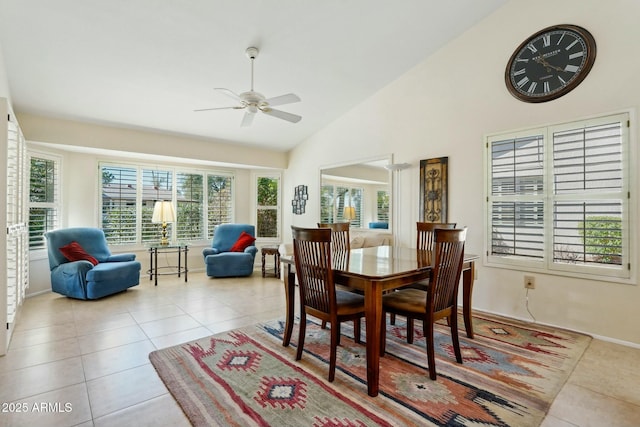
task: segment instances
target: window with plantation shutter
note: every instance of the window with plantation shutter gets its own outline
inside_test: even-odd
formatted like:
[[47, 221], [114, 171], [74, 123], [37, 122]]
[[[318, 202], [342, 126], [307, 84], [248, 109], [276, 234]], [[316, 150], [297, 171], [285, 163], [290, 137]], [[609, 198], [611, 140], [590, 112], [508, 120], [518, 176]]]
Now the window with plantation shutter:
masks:
[[[358, 228], [362, 226], [362, 213], [363, 189], [358, 187], [352, 187], [345, 185], [341, 185], [323, 184], [321, 190], [321, 223], [328, 223], [350, 221], [352, 227]], [[354, 218], [349, 218], [349, 211], [353, 212]], [[353, 210], [348, 209], [353, 207]]]
[[[156, 242], [161, 232], [161, 228], [162, 224], [152, 222], [154, 206], [157, 201], [173, 201], [173, 193], [174, 171], [165, 169], [142, 169], [141, 203], [140, 207], [141, 225], [141, 242], [148, 243]], [[167, 235], [171, 237], [175, 225], [174, 223], [167, 223]]]
[[233, 175], [208, 172], [201, 170], [171, 167], [153, 168], [143, 165], [119, 165], [100, 163], [102, 202], [101, 208], [102, 218], [101, 226], [110, 245], [127, 244], [154, 243], [160, 240], [162, 225], [153, 222], [153, 209], [157, 201], [167, 201], [172, 203], [176, 216], [176, 221], [167, 223], [167, 237], [170, 242], [196, 242], [211, 239], [216, 225], [233, 221], [234, 196], [233, 191]]
[[508, 134], [494, 135], [487, 138], [488, 183], [487, 188], [487, 261], [489, 265], [526, 268], [560, 274], [582, 275], [589, 277], [627, 279], [631, 277], [629, 198], [629, 114], [615, 115]]
[[177, 231], [177, 239], [181, 241], [186, 241], [201, 240], [205, 239], [204, 214], [204, 199], [203, 174], [191, 173], [183, 173], [181, 172], [176, 174], [176, 196], [177, 212], [176, 210], [177, 221], [176, 225]]
[[376, 220], [382, 222], [389, 222], [389, 214], [390, 198], [389, 191], [385, 189], [386, 190], [376, 190]]
[[207, 174], [207, 238], [212, 239], [216, 225], [233, 222], [233, 181], [232, 176], [227, 175]]
[[332, 223], [336, 222], [334, 218], [335, 218], [334, 199], [334, 191], [335, 189], [333, 185], [321, 185], [321, 209], [320, 222], [324, 224]]
[[102, 178], [101, 189], [101, 224], [110, 245], [150, 243], [159, 242], [162, 224], [152, 222], [154, 206], [159, 201], [168, 201], [172, 203], [176, 216], [176, 221], [167, 223], [167, 237], [172, 242], [195, 242], [211, 239], [216, 224], [233, 222], [234, 193], [233, 188], [233, 175], [216, 173], [193, 169], [169, 167], [156, 168], [143, 165], [118, 165], [101, 163], [99, 167]]
[[104, 231], [107, 241], [112, 244], [138, 243], [137, 220], [139, 211], [137, 203], [138, 171], [136, 167], [101, 166], [101, 202], [101, 227]]
[[30, 158], [29, 203], [29, 249], [34, 250], [45, 249], [45, 243], [43, 234], [58, 227], [58, 222], [60, 207], [60, 199], [59, 195], [60, 181], [59, 175], [60, 163], [60, 158], [39, 153], [33, 153]]

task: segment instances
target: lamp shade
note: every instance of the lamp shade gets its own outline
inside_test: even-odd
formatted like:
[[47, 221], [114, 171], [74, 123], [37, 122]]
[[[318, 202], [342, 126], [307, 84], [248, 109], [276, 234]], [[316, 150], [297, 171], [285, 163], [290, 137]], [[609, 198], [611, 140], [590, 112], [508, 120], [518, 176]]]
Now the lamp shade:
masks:
[[176, 218], [172, 203], [168, 201], [157, 201], [155, 204], [152, 219], [152, 223], [162, 223], [175, 222]]
[[352, 220], [356, 218], [356, 214], [355, 207], [347, 206], [348, 207], [344, 207], [343, 218], [346, 220]]

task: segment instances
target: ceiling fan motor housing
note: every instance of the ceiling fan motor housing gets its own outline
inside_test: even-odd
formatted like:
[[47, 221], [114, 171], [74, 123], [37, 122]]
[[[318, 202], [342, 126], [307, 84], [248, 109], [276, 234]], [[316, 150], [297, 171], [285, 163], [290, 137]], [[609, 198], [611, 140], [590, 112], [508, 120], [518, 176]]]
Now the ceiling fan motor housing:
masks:
[[260, 108], [269, 105], [265, 101], [265, 97], [261, 94], [257, 92], [253, 91], [248, 91], [241, 94], [240, 93], [240, 97], [244, 102], [247, 106], [248, 111], [252, 113], [256, 113]]
[[254, 47], [248, 47], [245, 52], [248, 58], [251, 59], [255, 59], [258, 55], [259, 51], [258, 48]]

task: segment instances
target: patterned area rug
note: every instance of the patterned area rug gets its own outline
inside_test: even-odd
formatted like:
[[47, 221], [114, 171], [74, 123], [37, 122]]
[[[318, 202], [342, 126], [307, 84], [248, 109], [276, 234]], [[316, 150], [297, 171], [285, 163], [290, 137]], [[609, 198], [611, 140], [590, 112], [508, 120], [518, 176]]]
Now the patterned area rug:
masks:
[[420, 323], [416, 322], [416, 338], [412, 346], [405, 343], [405, 324], [399, 320], [395, 326], [388, 325], [387, 354], [381, 359], [380, 394], [376, 397], [367, 396], [365, 346], [353, 342], [349, 324], [343, 324], [341, 345], [338, 349], [338, 366], [334, 383], [327, 382], [329, 332], [312, 323], [308, 325], [302, 361], [295, 362], [296, 327], [291, 347], [282, 347], [283, 321], [274, 321], [228, 332], [151, 353], [150, 360], [168, 388], [194, 426], [519, 426], [539, 426], [551, 404], [592, 339], [588, 336], [482, 315], [474, 318], [475, 339], [471, 340], [461, 334], [463, 365], [456, 363], [447, 326], [438, 326], [435, 334], [437, 381], [428, 379], [425, 346]]

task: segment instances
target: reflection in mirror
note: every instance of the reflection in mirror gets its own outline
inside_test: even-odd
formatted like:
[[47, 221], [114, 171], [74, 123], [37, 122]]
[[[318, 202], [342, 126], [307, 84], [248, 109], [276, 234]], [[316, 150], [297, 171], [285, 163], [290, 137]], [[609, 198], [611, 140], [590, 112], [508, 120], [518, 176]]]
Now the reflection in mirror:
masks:
[[350, 221], [352, 228], [390, 229], [391, 203], [392, 198], [391, 189], [391, 173], [384, 167], [390, 163], [390, 158], [386, 157], [378, 159], [349, 164], [342, 164], [338, 166], [322, 168], [321, 173], [320, 219], [322, 223]]

